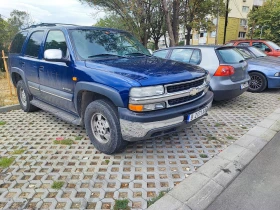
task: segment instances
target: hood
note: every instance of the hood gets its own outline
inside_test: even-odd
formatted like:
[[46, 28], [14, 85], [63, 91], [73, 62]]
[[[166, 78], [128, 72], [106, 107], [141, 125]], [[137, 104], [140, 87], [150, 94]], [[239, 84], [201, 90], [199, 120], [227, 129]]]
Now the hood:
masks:
[[280, 69], [280, 58], [276, 57], [267, 56], [267, 57], [252, 58], [252, 59], [247, 60], [248, 64], [251, 65], [261, 66], [263, 67], [276, 69]]
[[206, 74], [205, 70], [199, 67], [192, 65], [174, 61], [162, 59], [154, 56], [150, 57], [146, 56], [139, 56], [135, 57], [114, 59], [87, 60], [85, 63], [86, 67], [99, 70], [106, 71], [127, 77], [134, 80], [138, 82], [144, 86], [154, 85], [175, 83], [184, 81], [191, 80], [202, 77]]

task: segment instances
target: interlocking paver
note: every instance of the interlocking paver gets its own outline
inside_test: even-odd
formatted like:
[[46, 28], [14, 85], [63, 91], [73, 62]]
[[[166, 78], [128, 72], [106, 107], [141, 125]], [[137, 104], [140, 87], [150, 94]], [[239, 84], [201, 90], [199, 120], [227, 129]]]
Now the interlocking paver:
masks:
[[[7, 123], [0, 127], [0, 157], [15, 157], [13, 164], [7, 168], [0, 168], [0, 208], [12, 208], [79, 209], [107, 209], [112, 208], [116, 199], [129, 198], [129, 206], [133, 209], [146, 209], [148, 200], [155, 196], [161, 191], [173, 188], [209, 160], [218, 154], [251, 129], [258, 124], [265, 129], [270, 126], [270, 122], [259, 124], [263, 119], [271, 114], [276, 109], [280, 110], [279, 90], [269, 90], [259, 94], [246, 93], [235, 99], [224, 102], [215, 102], [208, 115], [194, 125], [178, 133], [166, 136], [130, 144], [123, 153], [110, 156], [103, 154], [96, 150], [90, 142], [83, 128], [68, 124], [43, 111], [28, 113], [18, 110], [0, 114], [0, 120]], [[52, 144], [57, 137], [73, 139], [75, 143], [70, 146]], [[60, 190], [50, 189], [54, 181], [61, 181], [65, 182]], [[22, 154], [13, 155], [14, 150], [23, 150]], [[272, 125], [277, 131], [278, 125]]]

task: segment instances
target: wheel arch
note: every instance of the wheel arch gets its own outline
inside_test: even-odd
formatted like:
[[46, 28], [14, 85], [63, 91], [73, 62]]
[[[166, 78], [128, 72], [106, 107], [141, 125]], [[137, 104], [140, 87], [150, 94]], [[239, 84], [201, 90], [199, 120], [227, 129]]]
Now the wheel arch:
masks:
[[124, 104], [122, 99], [119, 93], [115, 90], [107, 86], [95, 83], [83, 82], [78, 82], [76, 85], [74, 93], [74, 101], [76, 109], [79, 115], [84, 119], [84, 115], [86, 107], [93, 101], [99, 99], [105, 99], [109, 101], [114, 105], [117, 107], [124, 107]]

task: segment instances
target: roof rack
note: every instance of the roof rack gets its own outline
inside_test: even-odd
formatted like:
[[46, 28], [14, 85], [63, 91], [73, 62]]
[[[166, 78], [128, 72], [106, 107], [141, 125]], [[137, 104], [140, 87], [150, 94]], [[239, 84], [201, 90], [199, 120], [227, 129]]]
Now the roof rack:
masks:
[[32, 28], [41, 27], [53, 27], [61, 25], [64, 26], [62, 25], [69, 26], [77, 26], [79, 25], [72, 24], [58, 23], [42, 23], [38, 24], [32, 25], [28, 27], [23, 29], [23, 30]]

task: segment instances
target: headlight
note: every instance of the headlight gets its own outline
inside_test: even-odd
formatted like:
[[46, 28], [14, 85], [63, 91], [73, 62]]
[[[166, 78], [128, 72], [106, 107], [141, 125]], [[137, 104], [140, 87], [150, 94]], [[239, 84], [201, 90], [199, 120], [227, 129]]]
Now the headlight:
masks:
[[277, 72], [277, 74], [276, 72], [274, 76], [276, 77], [280, 77], [280, 72]]
[[133, 97], [145, 97], [161, 95], [164, 93], [164, 87], [161, 85], [157, 86], [143, 87], [132, 88], [130, 91], [130, 96]]
[[155, 110], [164, 109], [166, 106], [165, 102], [159, 102], [157, 103], [151, 104], [139, 105], [129, 104], [129, 109], [132, 111], [140, 112], [147, 111], [151, 111]]

